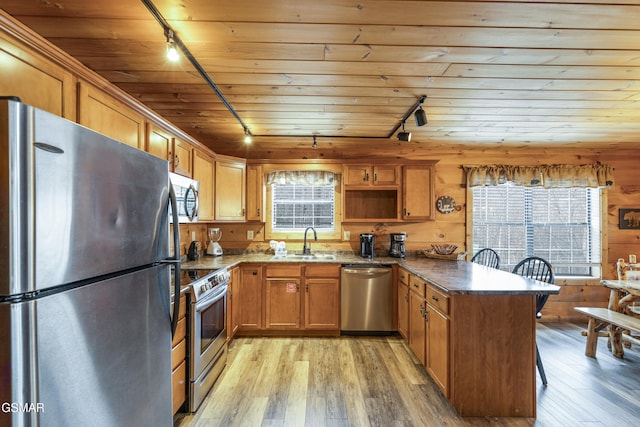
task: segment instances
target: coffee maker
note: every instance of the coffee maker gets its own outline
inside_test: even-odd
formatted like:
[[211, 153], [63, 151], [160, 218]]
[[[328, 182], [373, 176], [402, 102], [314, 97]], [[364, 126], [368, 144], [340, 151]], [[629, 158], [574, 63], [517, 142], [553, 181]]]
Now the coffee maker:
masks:
[[360, 234], [360, 244], [361, 256], [368, 258], [373, 258], [375, 254], [374, 250], [375, 242], [375, 238], [374, 234]]
[[403, 258], [405, 257], [405, 247], [406, 235], [405, 231], [400, 233], [391, 233], [390, 236], [391, 239], [389, 255], [392, 257]]

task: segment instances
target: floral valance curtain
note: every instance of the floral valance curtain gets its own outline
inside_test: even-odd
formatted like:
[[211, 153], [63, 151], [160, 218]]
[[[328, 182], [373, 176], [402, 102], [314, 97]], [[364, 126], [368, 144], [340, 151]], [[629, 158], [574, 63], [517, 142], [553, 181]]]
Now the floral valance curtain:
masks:
[[338, 185], [339, 175], [331, 171], [307, 170], [279, 170], [266, 174], [266, 184], [269, 185], [277, 184], [320, 185]]
[[594, 188], [610, 188], [614, 182], [612, 169], [609, 165], [597, 164], [593, 165], [547, 165], [525, 166], [503, 165], [463, 166], [466, 173], [468, 187], [483, 186], [493, 186], [503, 184], [508, 182], [527, 187], [540, 186], [547, 188], [589, 187]]

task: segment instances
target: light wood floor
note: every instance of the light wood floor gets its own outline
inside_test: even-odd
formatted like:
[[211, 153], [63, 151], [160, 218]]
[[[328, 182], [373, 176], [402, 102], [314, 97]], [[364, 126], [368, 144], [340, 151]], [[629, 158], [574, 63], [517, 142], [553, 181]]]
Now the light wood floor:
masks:
[[597, 360], [584, 356], [585, 338], [580, 333], [586, 325], [539, 323], [537, 338], [549, 383], [546, 388], [538, 381], [538, 419], [498, 418], [460, 418], [453, 410], [399, 337], [281, 338], [238, 338], [230, 344], [228, 366], [197, 414], [176, 416], [175, 425], [179, 427], [242, 426], [543, 426], [640, 426], [640, 351], [638, 347], [626, 351], [624, 360], [615, 359], [607, 349], [605, 338], [599, 338]]

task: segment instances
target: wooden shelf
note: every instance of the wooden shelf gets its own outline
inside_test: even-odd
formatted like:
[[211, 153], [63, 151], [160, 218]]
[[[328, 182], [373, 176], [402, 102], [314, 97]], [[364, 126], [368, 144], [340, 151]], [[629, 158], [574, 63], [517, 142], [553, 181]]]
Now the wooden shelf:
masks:
[[374, 220], [381, 220], [386, 221], [393, 220], [395, 221], [399, 219], [398, 210], [398, 189], [390, 189], [388, 190], [345, 190], [344, 213], [344, 221], [365, 220], [369, 221]]

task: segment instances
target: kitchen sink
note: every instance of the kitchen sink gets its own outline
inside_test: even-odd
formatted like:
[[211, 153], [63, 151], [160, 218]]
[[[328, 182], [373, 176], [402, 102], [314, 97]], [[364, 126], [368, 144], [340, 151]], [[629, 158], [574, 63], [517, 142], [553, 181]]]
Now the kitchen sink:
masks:
[[288, 259], [301, 260], [335, 260], [336, 256], [332, 254], [305, 254], [307, 255], [299, 254], [289, 254], [285, 257]]

